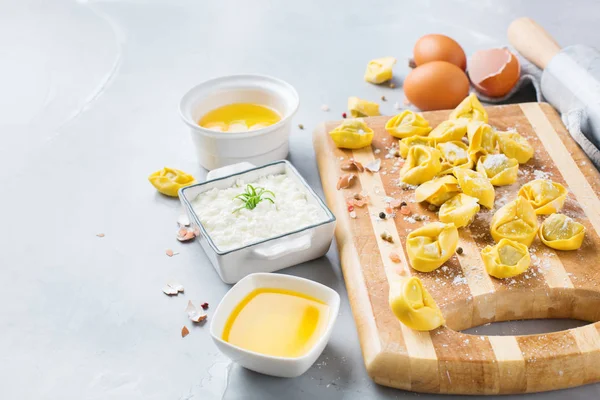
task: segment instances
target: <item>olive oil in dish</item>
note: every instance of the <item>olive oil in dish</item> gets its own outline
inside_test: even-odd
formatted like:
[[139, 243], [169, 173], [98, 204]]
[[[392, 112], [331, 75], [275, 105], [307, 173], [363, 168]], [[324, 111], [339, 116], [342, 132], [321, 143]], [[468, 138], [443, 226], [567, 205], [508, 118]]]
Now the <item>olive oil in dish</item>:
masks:
[[198, 122], [200, 126], [210, 130], [222, 132], [243, 132], [250, 131], [266, 127], [275, 124], [281, 120], [281, 116], [274, 110], [264, 105], [249, 103], [233, 103], [213, 109], [204, 115]]
[[327, 304], [304, 294], [288, 290], [269, 288], [260, 288], [251, 292], [236, 306], [226, 322], [222, 337], [224, 341], [244, 349], [267, 355], [293, 358], [302, 356], [309, 352], [326, 330], [329, 318], [330, 308]]

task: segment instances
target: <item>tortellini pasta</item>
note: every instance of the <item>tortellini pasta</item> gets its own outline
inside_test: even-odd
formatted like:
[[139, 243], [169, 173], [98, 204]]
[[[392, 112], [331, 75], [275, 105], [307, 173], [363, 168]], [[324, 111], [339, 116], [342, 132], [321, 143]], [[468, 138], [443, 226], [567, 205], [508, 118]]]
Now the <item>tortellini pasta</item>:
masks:
[[420, 185], [415, 191], [415, 200], [418, 202], [426, 201], [431, 204], [438, 206], [440, 206], [448, 200], [458, 194], [460, 190], [456, 178], [451, 175], [446, 175], [441, 177], [433, 179]]
[[475, 121], [480, 121], [486, 123], [488, 122], [488, 115], [485, 109], [480, 102], [474, 93], [472, 93], [462, 101], [451, 113], [449, 119], [458, 119], [462, 118]]
[[467, 169], [455, 169], [453, 172], [457, 179], [461, 189], [464, 193], [472, 197], [477, 198], [479, 203], [485, 207], [490, 209], [494, 207], [495, 193], [494, 188], [486, 176], [478, 172]]
[[401, 181], [407, 184], [414, 185], [418, 185], [430, 180], [438, 174], [441, 170], [441, 161], [440, 163], [441, 153], [437, 149], [430, 147], [419, 145], [417, 145], [410, 148], [406, 160], [399, 173]]
[[534, 207], [536, 215], [545, 215], [554, 213], [558, 211], [563, 207], [567, 194], [566, 188], [560, 184], [546, 179], [536, 179], [522, 186], [518, 193], [519, 196], [525, 198]]
[[430, 132], [429, 137], [437, 143], [449, 142], [450, 141], [460, 141], [464, 137], [467, 132], [467, 121], [462, 119], [458, 120], [448, 120], [441, 123], [435, 128]]
[[439, 175], [452, 174], [455, 169], [460, 168], [469, 169], [473, 168], [473, 162], [470, 158], [467, 152], [467, 146], [464, 142], [457, 141], [447, 142], [438, 144], [436, 147], [442, 154], [442, 170]]
[[331, 131], [329, 133], [335, 144], [339, 148], [356, 149], [371, 145], [374, 134], [374, 131], [366, 125], [366, 123], [361, 119], [349, 119], [344, 121], [338, 126]]
[[492, 185], [497, 186], [501, 186], [513, 184], [517, 181], [519, 164], [516, 159], [509, 158], [503, 154], [491, 154], [480, 157], [477, 163], [477, 171], [485, 175], [489, 178]]
[[497, 242], [504, 238], [519, 242], [527, 246], [530, 246], [535, 237], [539, 227], [536, 214], [530, 203], [522, 197], [518, 197], [513, 201], [508, 203], [496, 211], [491, 220], [490, 229], [493, 239]]
[[423, 136], [414, 136], [402, 139], [398, 142], [398, 149], [400, 154], [402, 158], [406, 159], [408, 155], [409, 149], [414, 146], [419, 145], [431, 147], [435, 147], [433, 141], [429, 137]]
[[478, 199], [467, 195], [463, 193], [460, 193], [447, 201], [439, 208], [439, 220], [444, 223], [453, 223], [458, 228], [464, 227], [470, 224], [479, 210], [481, 209], [478, 203]]
[[445, 323], [442, 313], [433, 298], [423, 286], [420, 279], [416, 277], [410, 277], [391, 280], [389, 287], [389, 304], [392, 311], [397, 318], [405, 325], [412, 329], [420, 331], [430, 331], [437, 328]]
[[406, 244], [407, 254], [412, 267], [416, 270], [422, 272], [429, 272], [438, 268], [452, 256], [457, 248], [459, 237], [457, 228], [452, 224], [445, 224], [441, 222], [432, 222], [417, 229], [408, 234]]
[[482, 259], [488, 274], [500, 279], [513, 277], [521, 274], [527, 270], [531, 263], [531, 260], [527, 246], [521, 243], [509, 239], [503, 238], [494, 246], [486, 246], [481, 252]]
[[350, 97], [348, 100], [348, 109], [350, 113], [353, 118], [358, 118], [374, 116], [380, 116], [379, 108], [379, 104], [358, 98], [359, 97]]
[[539, 232], [539, 236], [541, 240], [546, 246], [559, 250], [575, 250], [580, 248], [583, 242], [586, 229], [582, 224], [563, 214], [550, 214], [541, 225]]
[[429, 123], [422, 115], [409, 110], [404, 110], [404, 111], [388, 120], [385, 126], [386, 131], [395, 137], [401, 139], [417, 135], [418, 136], [426, 136], [431, 130]]
[[532, 158], [534, 153], [534, 149], [524, 137], [515, 131], [507, 131], [505, 132], [496, 132], [496, 135], [500, 151], [508, 157], [516, 159], [521, 164], [527, 163]]
[[396, 61], [395, 57], [384, 57], [376, 59], [369, 62], [364, 76], [364, 79], [368, 82], [379, 84], [389, 80], [392, 78], [392, 68]]
[[496, 153], [496, 135], [492, 127], [485, 123], [478, 121], [471, 121], [467, 127], [467, 135], [469, 143], [468, 152], [472, 160], [475, 162], [480, 156], [490, 154]]

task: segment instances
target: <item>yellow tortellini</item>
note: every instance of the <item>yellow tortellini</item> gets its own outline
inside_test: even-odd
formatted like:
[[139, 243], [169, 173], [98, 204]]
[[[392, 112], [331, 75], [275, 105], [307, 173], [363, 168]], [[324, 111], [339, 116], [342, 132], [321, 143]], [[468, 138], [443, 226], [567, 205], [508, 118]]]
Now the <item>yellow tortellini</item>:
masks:
[[530, 246], [536, 235], [539, 226], [535, 212], [530, 203], [522, 197], [516, 197], [518, 198], [508, 203], [496, 211], [491, 220], [490, 229], [493, 239], [497, 242], [504, 238], [519, 242], [527, 246]]
[[503, 154], [491, 154], [480, 157], [477, 163], [477, 171], [485, 175], [489, 178], [493, 186], [503, 186], [512, 184], [516, 182], [518, 178], [518, 172], [519, 164], [516, 159], [509, 158]]
[[525, 198], [533, 207], [537, 215], [545, 215], [554, 213], [558, 211], [563, 207], [567, 194], [566, 188], [560, 184], [546, 179], [536, 179], [522, 186], [518, 193], [519, 196]]
[[495, 196], [494, 188], [486, 176], [478, 172], [467, 169], [455, 169], [453, 173], [456, 177], [462, 191], [469, 196], [477, 198], [480, 204], [489, 209], [493, 208], [494, 204]]
[[375, 59], [369, 62], [364, 76], [364, 79], [368, 82], [379, 84], [389, 80], [392, 78], [392, 68], [396, 62], [396, 59], [393, 57], [383, 57], [381, 58]]
[[430, 331], [443, 325], [445, 321], [439, 308], [433, 298], [423, 286], [420, 279], [416, 277], [408, 277], [391, 280], [389, 287], [389, 304], [392, 311], [400, 322], [412, 329], [420, 331]]
[[563, 214], [553, 214], [548, 216], [539, 229], [539, 236], [541, 240], [546, 246], [559, 250], [575, 250], [580, 248], [583, 242], [586, 229], [582, 224]]
[[534, 153], [534, 149], [524, 137], [515, 131], [508, 131], [504, 132], [496, 132], [496, 135], [500, 150], [504, 154], [508, 157], [516, 159], [521, 164], [527, 163], [532, 158]]
[[412, 185], [418, 185], [430, 180], [438, 174], [441, 170], [441, 153], [437, 149], [430, 147], [419, 145], [417, 145], [410, 148], [406, 160], [399, 173], [400, 175], [400, 181]]
[[359, 97], [350, 97], [348, 100], [348, 109], [350, 113], [353, 118], [358, 118], [376, 116], [380, 116], [379, 108], [379, 104], [358, 98]]
[[402, 158], [406, 159], [408, 155], [409, 149], [414, 146], [419, 145], [431, 147], [435, 147], [434, 143], [429, 137], [423, 136], [414, 136], [402, 139], [398, 142], [398, 149], [400, 154]]
[[454, 170], [454, 168], [460, 168], [471, 169], [473, 166], [473, 162], [470, 158], [467, 151], [467, 145], [460, 141], [452, 141], [438, 144], [436, 147], [442, 154], [442, 170], [441, 174], [451, 174]]
[[426, 136], [431, 130], [429, 123], [422, 115], [409, 110], [404, 110], [404, 111], [388, 120], [385, 126], [386, 131], [395, 137], [401, 139], [417, 135], [418, 136]]
[[435, 128], [430, 132], [429, 137], [437, 142], [435, 143], [440, 143], [452, 141], [460, 141], [464, 137], [467, 132], [467, 121], [462, 119], [458, 120], [448, 120], [441, 123]]
[[475, 162], [481, 156], [483, 155], [496, 153], [496, 135], [492, 127], [486, 123], [478, 121], [471, 121], [467, 127], [467, 135], [469, 143], [468, 152], [471, 158]]
[[151, 184], [162, 194], [173, 197], [178, 197], [178, 191], [182, 188], [196, 183], [195, 178], [191, 175], [177, 169], [165, 167], [161, 170], [159, 170], [151, 174], [148, 178]]
[[451, 113], [449, 119], [457, 119], [464, 118], [469, 120], [480, 121], [486, 123], [488, 122], [488, 115], [486, 111], [474, 93], [472, 93], [462, 101]]
[[503, 238], [494, 246], [486, 246], [481, 252], [482, 259], [488, 274], [497, 278], [508, 278], [516, 276], [526, 271], [531, 264], [531, 260], [527, 246], [521, 243], [509, 239]]
[[458, 194], [460, 190], [458, 184], [458, 182], [454, 176], [450, 175], [446, 175], [441, 177], [433, 179], [420, 185], [415, 191], [415, 200], [418, 202], [426, 201], [431, 204], [438, 206], [440, 206], [448, 200]]
[[481, 209], [478, 203], [478, 199], [467, 195], [463, 193], [460, 193], [447, 201], [439, 208], [439, 220], [444, 223], [453, 223], [458, 228], [464, 227], [470, 224], [477, 213]]
[[452, 224], [447, 224], [440, 222], [432, 222], [413, 231], [407, 236], [406, 246], [408, 257], [412, 267], [416, 270], [422, 272], [429, 272], [438, 268], [452, 256], [457, 248], [459, 237], [457, 228]]
[[331, 131], [329, 133], [335, 144], [339, 148], [356, 149], [371, 145], [374, 134], [374, 131], [366, 125], [366, 123], [361, 119], [349, 119], [344, 121], [338, 126]]

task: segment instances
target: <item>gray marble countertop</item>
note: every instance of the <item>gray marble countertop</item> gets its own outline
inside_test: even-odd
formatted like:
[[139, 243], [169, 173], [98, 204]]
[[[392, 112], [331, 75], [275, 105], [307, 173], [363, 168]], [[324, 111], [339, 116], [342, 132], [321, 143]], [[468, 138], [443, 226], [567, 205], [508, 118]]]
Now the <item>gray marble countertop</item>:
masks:
[[[82, 1], [0, 0], [0, 135], [0, 186], [3, 193], [0, 210], [0, 397], [26, 399], [344, 399], [438, 397], [384, 388], [373, 383], [366, 375], [334, 245], [325, 258], [281, 271], [315, 280], [336, 289], [342, 296], [340, 315], [329, 345], [314, 366], [298, 379], [278, 379], [257, 374], [230, 363], [213, 345], [206, 326], [195, 326], [184, 340], [179, 331], [188, 319], [183, 310], [188, 299], [210, 302], [212, 311], [229, 287], [221, 282], [198, 245], [177, 243], [174, 236], [180, 202], [159, 195], [147, 181], [148, 174], [166, 165], [182, 169], [202, 179], [206, 173], [197, 164], [187, 129], [178, 116], [177, 103], [187, 89], [207, 78], [234, 73], [253, 72], [278, 76], [296, 86], [302, 103], [293, 125], [304, 124], [305, 130], [293, 129], [289, 158], [318, 193], [322, 192], [311, 141], [311, 130], [321, 121], [339, 118], [350, 95], [376, 100], [386, 95], [381, 112], [392, 115], [394, 102], [403, 102], [402, 90], [367, 85], [362, 78], [366, 63], [373, 58], [390, 55], [400, 59], [395, 71], [399, 81], [408, 73], [406, 61], [418, 36], [439, 31], [457, 39], [469, 54], [478, 49], [506, 44], [506, 27], [514, 18], [528, 15], [550, 30], [560, 44], [600, 44], [600, 2], [506, 1], [298, 1], [118, 0]], [[532, 322], [485, 327], [487, 332], [523, 333], [569, 325], [573, 322]], [[543, 399], [583, 399], [600, 397], [600, 386], [594, 385], [530, 397]], [[160, 290], [170, 277], [185, 284], [185, 294], [168, 299]], [[164, 254], [168, 247], [180, 253], [171, 259]], [[533, 93], [525, 93], [520, 100], [533, 99]], [[323, 112], [320, 105], [328, 104], [332, 111]]]

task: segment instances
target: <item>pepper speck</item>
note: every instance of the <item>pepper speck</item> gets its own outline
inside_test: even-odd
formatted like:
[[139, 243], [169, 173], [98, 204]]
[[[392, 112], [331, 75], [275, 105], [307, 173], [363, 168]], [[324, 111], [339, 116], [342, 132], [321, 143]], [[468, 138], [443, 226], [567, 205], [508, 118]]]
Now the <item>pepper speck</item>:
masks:
[[380, 212], [379, 214], [379, 218], [384, 219], [386, 218], [386, 216], [385, 212]]
[[456, 251], [458, 255], [459, 253], [459, 255], [463, 254], [464, 251], [463, 251], [462, 247], [458, 247]]
[[349, 207], [348, 205], [348, 211], [351, 212], [354, 210], [354, 206], [350, 205]]
[[206, 301], [205, 303], [203, 303], [201, 304], [201, 308], [205, 310], [208, 309], [209, 305]]
[[347, 114], [345, 113], [346, 112], [342, 113], [342, 116], [344, 119], [347, 118]]

